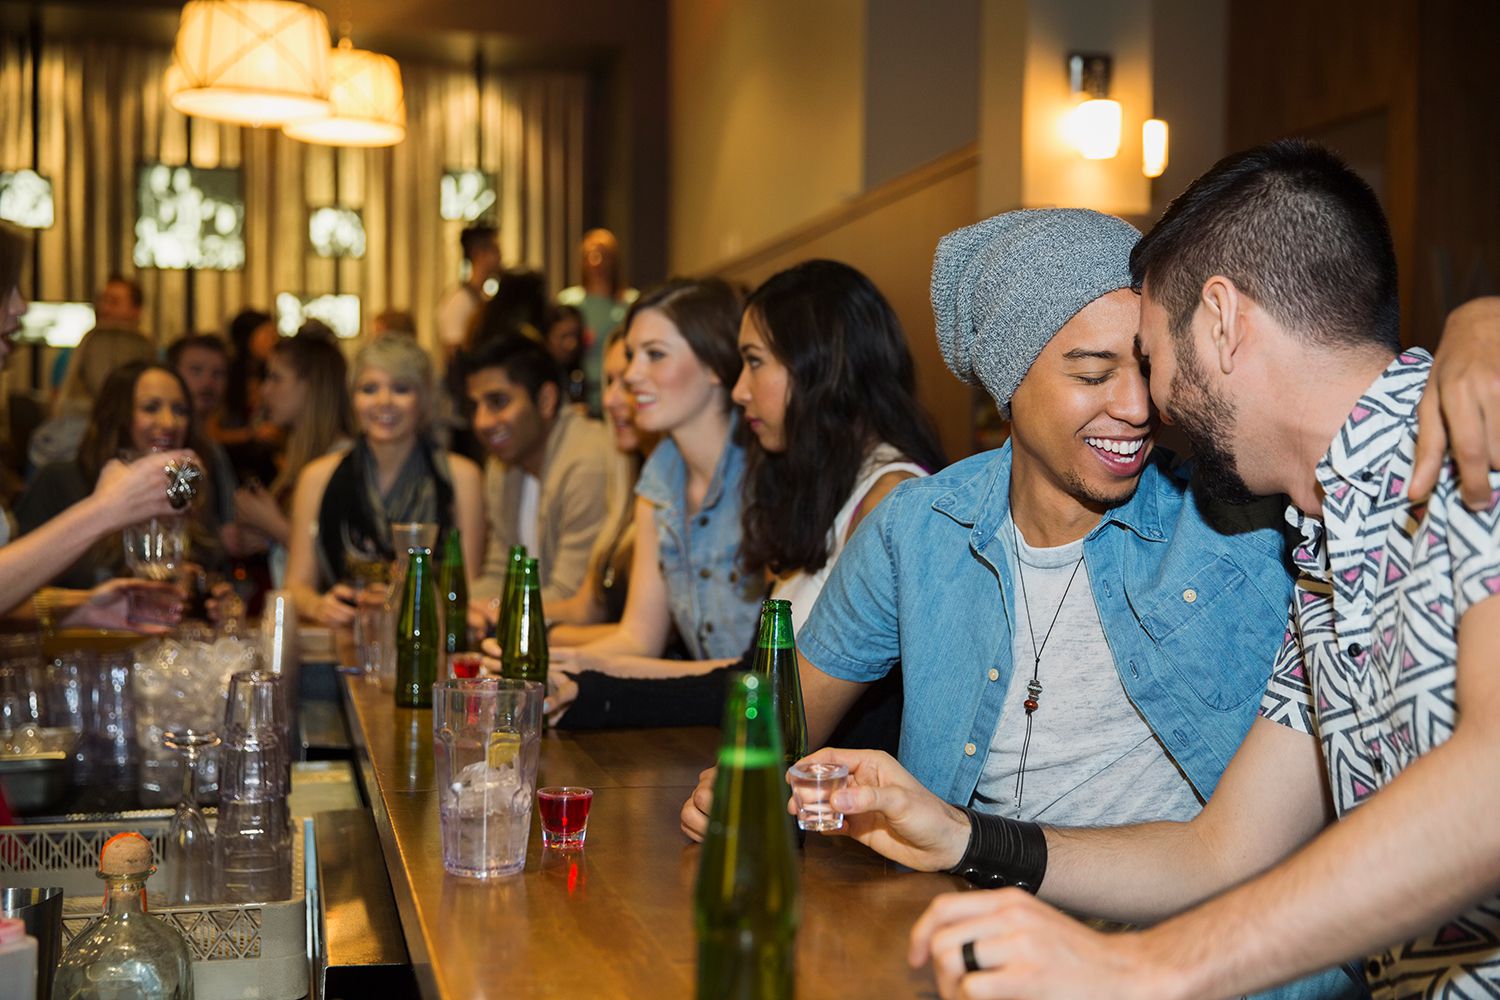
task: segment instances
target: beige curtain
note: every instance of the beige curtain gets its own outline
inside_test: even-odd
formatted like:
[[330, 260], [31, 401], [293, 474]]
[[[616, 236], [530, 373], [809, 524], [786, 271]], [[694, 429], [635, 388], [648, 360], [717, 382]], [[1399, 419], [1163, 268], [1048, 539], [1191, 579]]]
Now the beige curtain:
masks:
[[[412, 311], [424, 344], [435, 344], [433, 317], [441, 293], [460, 275], [459, 222], [441, 220], [437, 206], [443, 170], [482, 168], [498, 175], [496, 216], [506, 265], [541, 269], [554, 290], [576, 279], [575, 245], [582, 228], [586, 79], [576, 74], [495, 74], [478, 81], [472, 71], [403, 61], [408, 119], [407, 139], [389, 150], [336, 149], [299, 143], [278, 133], [188, 120], [167, 107], [162, 85], [170, 50], [82, 40], [45, 42], [40, 57], [38, 122], [32, 123], [32, 62], [26, 38], [0, 35], [0, 170], [32, 167], [32, 128], [39, 128], [38, 170], [52, 179], [58, 222], [37, 234], [40, 266], [35, 292], [40, 300], [86, 301], [112, 270], [137, 277], [146, 293], [146, 327], [164, 344], [188, 331], [222, 330], [228, 317], [244, 307], [271, 309], [277, 292], [359, 294], [364, 322], [388, 307]], [[132, 264], [138, 164], [153, 161], [243, 169], [246, 267], [235, 272], [138, 269]], [[319, 258], [309, 246], [308, 210], [335, 203], [361, 210], [367, 235], [367, 254], [359, 260]]]

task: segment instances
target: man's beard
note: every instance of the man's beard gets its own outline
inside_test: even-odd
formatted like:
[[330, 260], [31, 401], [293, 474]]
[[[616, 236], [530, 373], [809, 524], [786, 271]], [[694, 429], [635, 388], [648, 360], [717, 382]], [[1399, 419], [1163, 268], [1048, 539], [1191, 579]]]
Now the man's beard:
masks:
[[1189, 350], [1173, 350], [1177, 366], [1170, 385], [1173, 403], [1167, 415], [1191, 445], [1194, 461], [1194, 479], [1207, 496], [1232, 505], [1245, 505], [1257, 499], [1240, 475], [1235, 456], [1225, 445], [1235, 424], [1235, 408], [1229, 401], [1216, 394], [1208, 384], [1205, 373]]

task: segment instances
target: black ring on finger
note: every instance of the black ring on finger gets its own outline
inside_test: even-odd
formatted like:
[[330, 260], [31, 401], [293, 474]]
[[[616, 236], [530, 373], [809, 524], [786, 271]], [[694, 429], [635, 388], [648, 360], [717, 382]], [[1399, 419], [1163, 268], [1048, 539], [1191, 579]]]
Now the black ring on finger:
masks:
[[969, 940], [962, 945], [961, 952], [964, 966], [968, 973], [976, 973], [982, 971], [982, 966], [980, 965], [975, 952], [975, 940]]

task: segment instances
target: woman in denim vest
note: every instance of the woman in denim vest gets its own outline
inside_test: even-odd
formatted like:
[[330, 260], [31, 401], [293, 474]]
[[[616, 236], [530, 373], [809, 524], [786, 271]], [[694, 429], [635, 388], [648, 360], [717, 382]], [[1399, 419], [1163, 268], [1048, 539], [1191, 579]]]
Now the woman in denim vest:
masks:
[[744, 574], [738, 565], [745, 455], [729, 393], [741, 370], [737, 344], [741, 307], [739, 295], [721, 279], [674, 279], [638, 298], [626, 318], [626, 342], [630, 360], [624, 379], [636, 402], [636, 422], [641, 431], [664, 435], [642, 471], [636, 490], [636, 542], [629, 592], [620, 626], [611, 634], [588, 645], [589, 650], [654, 657], [662, 654], [675, 630], [693, 659], [736, 657], [754, 632], [764, 579]]
[[[731, 391], [753, 436], [746, 453], [745, 495], [736, 568], [792, 603], [794, 625], [800, 628], [854, 528], [898, 484], [944, 465], [934, 427], [916, 399], [914, 366], [898, 319], [873, 282], [852, 267], [835, 261], [811, 260], [774, 275], [748, 298], [738, 337], [744, 368]], [[563, 727], [711, 724], [719, 718], [723, 667], [734, 663], [755, 637], [746, 632], [737, 648], [696, 662], [651, 660], [588, 647], [554, 651], [549, 703]], [[861, 731], [843, 732], [840, 745], [890, 745], [899, 714], [899, 682], [875, 692], [849, 717], [863, 720]]]

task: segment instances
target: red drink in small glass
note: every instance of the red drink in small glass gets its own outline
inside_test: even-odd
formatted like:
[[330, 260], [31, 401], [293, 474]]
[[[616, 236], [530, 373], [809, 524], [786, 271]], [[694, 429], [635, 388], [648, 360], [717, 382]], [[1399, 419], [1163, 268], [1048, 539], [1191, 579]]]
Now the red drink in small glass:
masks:
[[587, 822], [593, 793], [591, 789], [571, 786], [539, 789], [537, 793], [538, 809], [542, 825], [544, 846], [558, 848], [573, 848], [582, 847], [586, 836]]
[[448, 659], [449, 667], [453, 677], [458, 679], [473, 678], [479, 675], [482, 662], [482, 654], [475, 652], [458, 652], [450, 655]]

